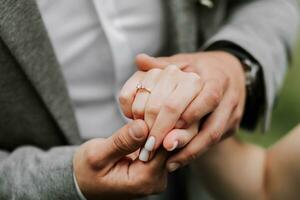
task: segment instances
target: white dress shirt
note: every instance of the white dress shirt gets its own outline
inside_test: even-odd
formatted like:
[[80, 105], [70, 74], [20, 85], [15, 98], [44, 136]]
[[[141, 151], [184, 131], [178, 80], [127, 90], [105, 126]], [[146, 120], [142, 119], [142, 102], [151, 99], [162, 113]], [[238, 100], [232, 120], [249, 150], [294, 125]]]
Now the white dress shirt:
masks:
[[163, 49], [164, 42], [165, 24], [163, 13], [162, 0], [52, 0], [37, 0], [38, 5], [56, 55], [62, 67], [62, 71], [66, 80], [67, 86], [74, 108], [81, 135], [83, 139], [88, 139], [96, 137], [108, 137], [124, 124], [124, 120], [119, 110], [116, 98], [119, 89], [135, 70], [134, 62], [135, 56], [139, 53], [147, 53], [154, 56], [159, 54]]

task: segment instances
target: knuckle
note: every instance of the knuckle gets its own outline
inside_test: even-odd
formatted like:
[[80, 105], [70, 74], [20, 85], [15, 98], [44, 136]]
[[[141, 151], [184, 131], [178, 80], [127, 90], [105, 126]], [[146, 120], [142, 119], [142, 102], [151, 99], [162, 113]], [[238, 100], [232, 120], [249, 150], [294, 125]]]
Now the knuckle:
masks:
[[179, 109], [177, 108], [179, 108], [179, 104], [175, 101], [172, 101], [164, 103], [164, 107], [163, 105], [164, 108], [167, 112], [175, 114], [178, 113]]
[[132, 111], [133, 115], [137, 118], [139, 119], [143, 119], [144, 117], [144, 110], [142, 108], [135, 106], [133, 106]]
[[214, 145], [220, 141], [221, 137], [221, 133], [216, 129], [214, 129], [214, 130], [210, 132], [208, 139], [208, 146], [210, 146]]
[[166, 67], [166, 71], [168, 71], [170, 73], [174, 72], [178, 72], [179, 70], [178, 66], [174, 64], [171, 64]]
[[189, 122], [194, 120], [195, 119], [195, 115], [193, 115], [197, 112], [194, 110], [187, 109], [181, 116], [181, 118], [185, 121], [189, 123]]
[[123, 134], [119, 134], [119, 135], [114, 136], [113, 141], [114, 148], [122, 152], [127, 152], [131, 150], [129, 149], [135, 148], [137, 144], [135, 143], [130, 143], [130, 137], [132, 137], [129, 133], [127, 137]]
[[125, 105], [129, 103], [130, 101], [130, 96], [127, 92], [123, 91], [121, 91], [121, 93], [119, 95], [119, 100], [120, 104]]
[[196, 73], [194, 72], [188, 72], [188, 78], [194, 81], [196, 81], [196, 82], [201, 80], [200, 76]]
[[200, 116], [201, 114], [199, 110], [195, 109], [191, 110], [187, 110], [186, 113], [185, 111], [181, 117], [182, 119], [188, 122], [191, 122], [197, 120]]
[[236, 94], [232, 94], [232, 95], [229, 101], [229, 106], [234, 107], [236, 107], [239, 103], [239, 95]]
[[193, 89], [198, 90], [200, 90], [201, 89], [203, 85], [203, 81], [198, 74], [197, 74], [193, 72], [187, 72], [189, 73], [188, 75], [188, 79], [193, 86]]
[[146, 109], [146, 113], [149, 115], [153, 116], [157, 116], [160, 110], [160, 106], [157, 104], [153, 104], [149, 105]]
[[208, 104], [214, 107], [217, 107], [219, 104], [222, 98], [221, 92], [217, 90], [210, 90], [212, 91], [207, 91], [206, 95], [206, 99], [207, 103]]
[[195, 160], [199, 157], [200, 153], [198, 152], [193, 151], [191, 150], [187, 150], [185, 153], [185, 158], [186, 158], [184, 162], [184, 163], [188, 163]]
[[149, 69], [149, 73], [154, 74], [158, 74], [162, 72], [162, 70], [158, 68], [154, 68], [150, 70]]
[[201, 112], [199, 109], [196, 109], [192, 111], [191, 114], [191, 119], [195, 120], [196, 119], [197, 119], [202, 115], [204, 114], [202, 113]]

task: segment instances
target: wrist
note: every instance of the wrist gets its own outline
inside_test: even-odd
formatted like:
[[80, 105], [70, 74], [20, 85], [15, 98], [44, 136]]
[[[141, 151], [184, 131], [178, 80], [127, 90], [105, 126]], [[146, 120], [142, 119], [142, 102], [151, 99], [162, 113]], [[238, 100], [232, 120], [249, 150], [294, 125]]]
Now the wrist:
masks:
[[233, 54], [229, 52], [221, 50], [217, 50], [219, 51], [213, 51], [208, 53], [212, 53], [212, 54], [215, 58], [220, 60], [221, 61], [226, 64], [226, 68], [228, 66], [232, 66], [236, 67], [243, 75], [243, 65], [239, 58]]

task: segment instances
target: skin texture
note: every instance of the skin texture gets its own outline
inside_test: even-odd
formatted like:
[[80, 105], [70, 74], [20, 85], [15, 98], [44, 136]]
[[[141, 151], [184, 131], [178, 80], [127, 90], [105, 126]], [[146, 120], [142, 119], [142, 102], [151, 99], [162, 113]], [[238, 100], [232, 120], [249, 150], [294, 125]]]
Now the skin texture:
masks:
[[154, 157], [150, 162], [146, 164], [136, 159], [137, 151], [144, 143], [148, 135], [148, 130], [144, 121], [140, 120], [136, 120], [126, 125], [109, 138], [107, 139], [93, 139], [81, 145], [76, 153], [75, 153], [73, 161], [74, 173], [80, 189], [87, 199], [103, 199], [110, 200], [129, 199], [146, 196], [161, 192], [166, 188], [167, 182], [167, 172], [165, 164], [167, 157], [167, 152], [164, 150], [158, 150]]
[[[124, 86], [120, 94], [120, 102], [122, 110], [127, 117], [135, 119], [144, 119], [149, 127], [150, 131], [149, 136], [154, 136], [156, 140], [154, 148], [154, 152], [163, 144], [166, 149], [173, 149], [174, 144], [178, 143], [177, 148], [185, 147], [169, 159], [168, 164], [174, 163], [178, 166], [184, 166], [196, 158], [214, 144], [218, 143], [221, 139], [238, 128], [243, 114], [245, 101], [245, 81], [243, 69], [239, 60], [227, 52], [216, 51], [214, 52], [206, 52], [187, 54], [180, 54], [169, 57], [154, 58], [144, 54], [138, 55], [136, 61], [139, 71], [132, 76]], [[145, 87], [150, 89], [152, 93], [146, 92], [136, 92], [136, 86], [138, 83], [142, 83]], [[201, 122], [200, 130], [198, 133], [198, 126], [200, 120]]]
[[251, 144], [241, 142], [235, 138], [230, 138], [214, 147], [198, 159], [195, 163], [195, 171], [201, 176], [201, 180], [217, 199], [228, 199], [232, 200], [237, 199], [250, 200], [254, 199], [263, 200], [279, 200], [284, 199], [295, 200], [299, 199], [300, 193], [299, 189], [300, 179], [300, 149], [299, 145], [300, 135], [300, 125], [277, 143], [267, 150]]

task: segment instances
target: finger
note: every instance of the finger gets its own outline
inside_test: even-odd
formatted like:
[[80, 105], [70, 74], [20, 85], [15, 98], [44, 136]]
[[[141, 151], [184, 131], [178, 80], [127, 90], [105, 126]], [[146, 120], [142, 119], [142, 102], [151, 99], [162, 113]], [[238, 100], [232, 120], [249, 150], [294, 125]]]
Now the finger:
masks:
[[149, 137], [155, 138], [155, 144], [153, 148], [148, 150], [147, 141], [145, 147], [148, 151], [152, 151], [158, 148], [169, 131], [173, 129], [175, 125], [182, 113], [186, 108], [193, 100], [197, 95], [201, 89], [200, 79], [199, 76], [193, 73], [185, 74], [185, 78], [181, 80], [174, 91], [166, 100], [161, 108], [161, 109], [150, 132]]
[[237, 107], [233, 112], [231, 115], [231, 116], [226, 129], [227, 130], [225, 134], [223, 136], [222, 134], [221, 140], [227, 139], [228, 138], [235, 134], [235, 133], [239, 131], [240, 124], [242, 119], [243, 111], [244, 110], [238, 107], [240, 106], [237, 106]]
[[[229, 122], [227, 130], [228, 128], [232, 134], [233, 133], [237, 132], [240, 126], [240, 124], [242, 120], [244, 112], [246, 97], [245, 91], [239, 95], [233, 95], [231, 96], [239, 99], [238, 104], [235, 109], [230, 118], [230, 122]], [[230, 135], [230, 134], [231, 133], [227, 134]], [[237, 90], [239, 89], [234, 89]]]
[[[163, 69], [167, 67], [167, 66], [171, 64], [175, 64], [181, 69], [185, 68], [187, 65], [187, 63], [182, 61], [178, 61], [172, 60], [167, 57], [161, 57], [155, 58], [150, 56], [146, 54], [140, 54], [136, 56], [136, 64], [139, 70], [146, 71], [147, 71], [154, 68], [158, 68]], [[170, 62], [173, 61], [175, 62]]]
[[120, 106], [125, 116], [129, 118], [133, 118], [132, 109], [132, 104], [135, 98], [136, 92], [136, 85], [142, 81], [145, 75], [145, 72], [139, 71], [137, 71], [124, 85], [120, 92], [119, 97]]
[[172, 151], [179, 148], [183, 148], [185, 146], [197, 135], [198, 131], [198, 123], [195, 123], [186, 129], [175, 129], [168, 133], [166, 137], [164, 139], [163, 144], [164, 148], [168, 151]]
[[[194, 100], [187, 108], [182, 115], [181, 118], [185, 123], [187, 125], [194, 123], [192, 122], [198, 121], [205, 116], [215, 110], [218, 106], [223, 97], [224, 90], [225, 90], [224, 86], [221, 86], [218, 81], [212, 80], [205, 82], [202, 90], [200, 93]], [[176, 127], [179, 127], [183, 125], [178, 124], [177, 123]]]
[[161, 74], [159, 78], [159, 80], [155, 86], [155, 87], [151, 92], [150, 97], [149, 97], [146, 105], [144, 118], [146, 122], [149, 127], [149, 129], [151, 129], [164, 101], [174, 90], [176, 86], [177, 82], [177, 73], [181, 71], [174, 65], [169, 65]]
[[148, 130], [147, 126], [143, 120], [136, 120], [126, 125], [115, 133], [115, 134], [106, 140], [104, 147], [103, 152], [97, 152], [106, 155], [106, 159], [111, 163], [113, 163], [123, 157], [136, 151], [143, 145], [148, 134]]
[[[244, 112], [245, 102], [245, 92], [244, 94], [236, 95], [235, 96], [233, 92], [233, 95], [231, 95], [232, 99], [232, 102], [238, 102], [238, 103], [235, 108], [230, 117], [230, 119], [227, 125], [226, 132], [222, 137], [221, 140], [223, 140], [227, 138], [232, 136], [234, 134], [239, 131], [240, 124], [242, 120]], [[234, 98], [239, 99], [238, 101], [233, 99]]]
[[[132, 106], [132, 112], [134, 119], [144, 119], [144, 114], [147, 101], [150, 95], [151, 94], [147, 91], [137, 91]], [[148, 71], [144, 77], [144, 79], [141, 83], [143, 86], [144, 87], [151, 92], [155, 86], [159, 78], [160, 73], [161, 75], [162, 70], [158, 69], [153, 69], [149, 71]]]
[[169, 159], [168, 164], [169, 171], [174, 171], [174, 166], [183, 166], [195, 159], [201, 154], [207, 150], [210, 146], [218, 142], [222, 136], [226, 131], [227, 124], [233, 111], [236, 106], [235, 102], [232, 101], [231, 94], [228, 92], [219, 106], [211, 115], [204, 124], [201, 131], [197, 135], [188, 145], [177, 154], [173, 156]]

